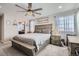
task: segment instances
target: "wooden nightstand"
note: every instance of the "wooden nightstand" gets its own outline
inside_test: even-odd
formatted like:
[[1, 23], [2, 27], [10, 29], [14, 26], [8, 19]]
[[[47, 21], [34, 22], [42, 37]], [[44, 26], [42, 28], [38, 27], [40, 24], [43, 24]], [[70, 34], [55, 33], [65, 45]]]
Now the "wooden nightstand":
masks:
[[51, 38], [51, 44], [52, 44], [56, 45], [61, 46], [61, 36], [59, 35], [52, 35]]

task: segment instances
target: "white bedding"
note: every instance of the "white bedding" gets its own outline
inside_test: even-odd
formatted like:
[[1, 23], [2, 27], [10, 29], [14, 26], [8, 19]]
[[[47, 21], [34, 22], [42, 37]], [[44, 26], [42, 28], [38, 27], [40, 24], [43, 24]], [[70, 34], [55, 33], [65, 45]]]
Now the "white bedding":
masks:
[[27, 41], [27, 38], [30, 39], [34, 40], [36, 43], [37, 48], [39, 51], [39, 48], [45, 41], [50, 39], [50, 34], [37, 33], [29, 33], [25, 34], [21, 34], [16, 36], [19, 37], [26, 38]]

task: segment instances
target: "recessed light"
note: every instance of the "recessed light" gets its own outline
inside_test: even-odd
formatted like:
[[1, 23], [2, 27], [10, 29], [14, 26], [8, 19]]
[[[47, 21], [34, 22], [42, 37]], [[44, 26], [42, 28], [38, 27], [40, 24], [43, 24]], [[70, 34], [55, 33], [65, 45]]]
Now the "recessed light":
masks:
[[62, 8], [62, 6], [58, 6], [58, 8]]

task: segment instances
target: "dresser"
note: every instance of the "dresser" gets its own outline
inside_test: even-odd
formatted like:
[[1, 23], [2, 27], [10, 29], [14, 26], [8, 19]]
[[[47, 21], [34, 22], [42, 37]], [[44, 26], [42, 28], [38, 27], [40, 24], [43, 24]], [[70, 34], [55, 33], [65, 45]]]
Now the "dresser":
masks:
[[51, 36], [51, 41], [50, 39], [51, 43], [51, 44], [59, 46], [61, 45], [61, 36], [57, 34], [55, 34]]
[[79, 37], [77, 36], [68, 36], [68, 47], [69, 55], [73, 56], [76, 55], [76, 51], [75, 53], [76, 50], [74, 49], [79, 48]]

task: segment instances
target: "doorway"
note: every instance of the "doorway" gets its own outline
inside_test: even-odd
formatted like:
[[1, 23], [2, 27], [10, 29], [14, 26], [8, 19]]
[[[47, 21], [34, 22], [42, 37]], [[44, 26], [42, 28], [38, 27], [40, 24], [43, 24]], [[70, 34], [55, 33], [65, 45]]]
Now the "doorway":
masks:
[[4, 26], [3, 19], [3, 15], [0, 15], [0, 43], [3, 39], [3, 29], [4, 31], [3, 26], [4, 28], [3, 24]]

